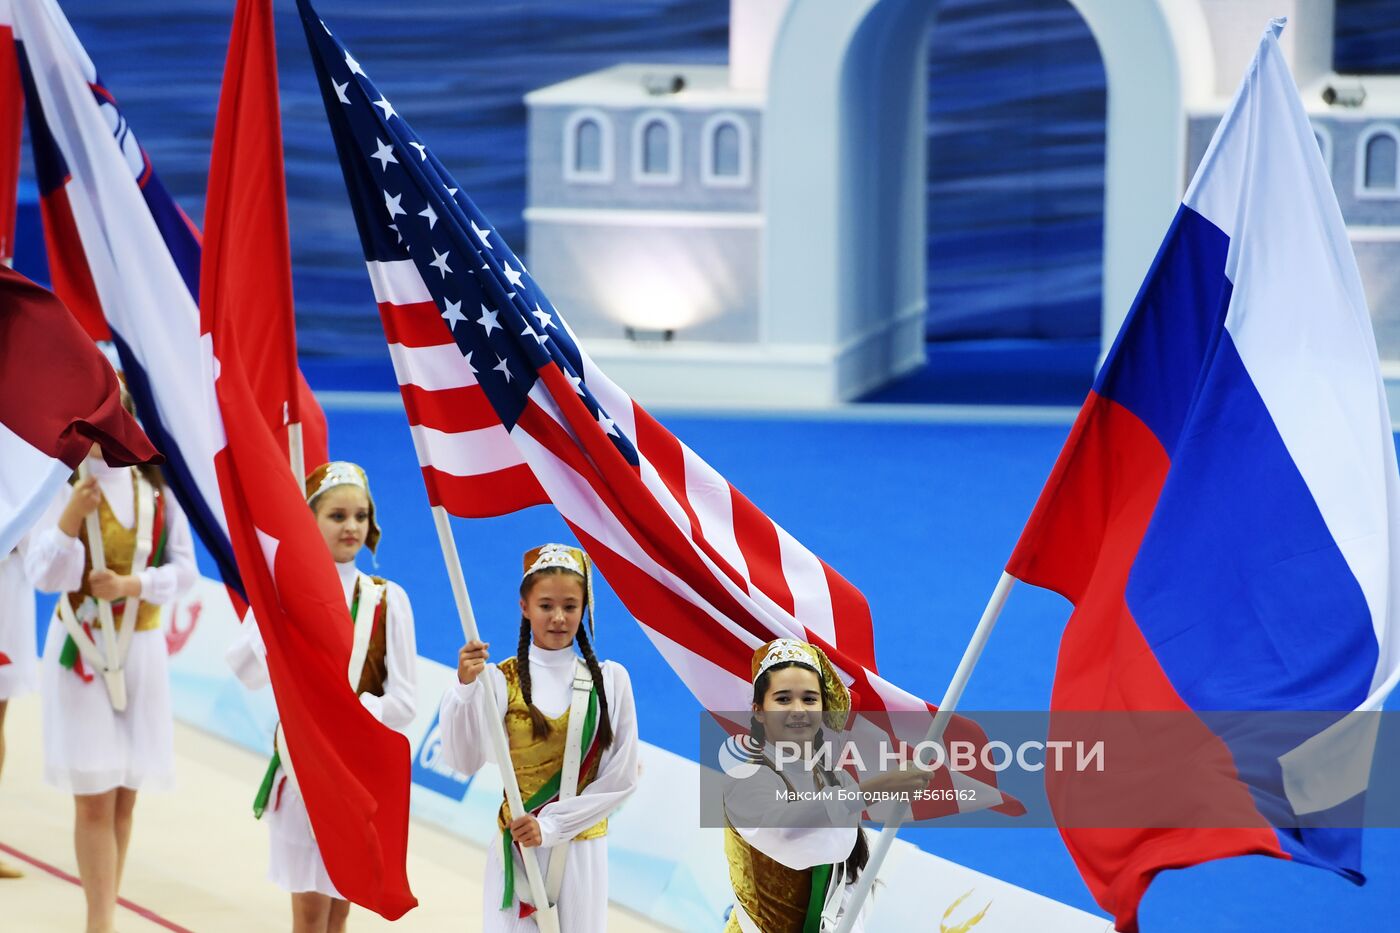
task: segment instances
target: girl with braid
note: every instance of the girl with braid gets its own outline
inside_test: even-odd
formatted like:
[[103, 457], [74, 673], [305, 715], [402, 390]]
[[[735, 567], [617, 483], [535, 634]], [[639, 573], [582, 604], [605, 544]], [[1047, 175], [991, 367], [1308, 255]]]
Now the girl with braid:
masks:
[[[727, 786], [724, 797], [726, 824], [724, 843], [735, 900], [724, 933], [828, 933], [838, 925], [851, 891], [867, 861], [869, 850], [859, 817], [866, 808], [861, 793], [911, 793], [928, 785], [929, 774], [914, 767], [898, 767], [858, 783], [848, 772], [825, 770], [816, 752], [823, 747], [823, 725], [837, 732], [844, 728], [851, 709], [850, 692], [823, 651], [807, 642], [787, 638], [770, 641], [756, 651], [750, 664], [753, 678], [751, 735], [756, 772]], [[802, 752], [797, 756], [776, 753], [779, 742]], [[863, 931], [863, 911], [851, 930]]]
[[458, 684], [449, 689], [441, 702], [440, 723], [445, 764], [470, 776], [491, 759], [490, 729], [501, 727], [486, 719], [484, 690], [493, 690], [504, 725], [526, 813], [512, 814], [504, 802], [497, 819], [502, 844], [489, 847], [483, 929], [497, 933], [524, 933], [537, 930], [521, 858], [537, 858], [551, 902], [556, 905], [562, 933], [594, 933], [607, 929], [607, 818], [636, 788], [638, 777], [638, 737], [633, 693], [627, 670], [613, 661], [598, 662], [592, 646], [592, 566], [583, 550], [551, 543], [526, 553], [520, 592], [521, 623], [516, 656], [488, 666], [488, 645], [473, 640], [459, 651]]
[[[368, 711], [387, 727], [403, 731], [415, 717], [417, 656], [413, 610], [407, 595], [398, 584], [357, 570], [356, 557], [365, 545], [373, 552], [381, 536], [365, 470], [352, 462], [336, 461], [318, 466], [306, 479], [306, 499], [336, 566], [349, 612], [345, 622], [353, 631], [347, 678]], [[291, 895], [292, 933], [341, 933], [346, 929], [350, 906], [330, 880], [295, 779], [296, 768], [315, 768], [315, 761], [287, 763], [279, 728], [274, 751], [253, 804], [253, 815], [268, 822], [270, 846], [268, 879]], [[269, 683], [265, 646], [255, 620], [248, 618], [225, 657], [243, 684], [253, 690]]]

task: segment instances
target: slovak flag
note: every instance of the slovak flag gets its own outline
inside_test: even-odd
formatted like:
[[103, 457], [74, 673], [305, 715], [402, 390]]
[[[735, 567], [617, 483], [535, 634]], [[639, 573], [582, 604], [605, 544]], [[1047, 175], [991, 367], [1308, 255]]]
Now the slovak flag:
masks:
[[[1228, 766], [1188, 776], [1214, 783], [1193, 793], [1242, 799], [1253, 815], [1231, 827], [1061, 829], [1088, 887], [1122, 930], [1136, 930], [1138, 905], [1156, 872], [1232, 855], [1263, 854], [1327, 868], [1360, 883], [1360, 831], [1327, 816], [1359, 801], [1369, 776], [1369, 742], [1353, 711], [1377, 711], [1400, 677], [1400, 478], [1374, 335], [1347, 231], [1312, 129], [1278, 44], [1278, 21], [1271, 25], [1191, 184], [1006, 569], [1018, 579], [1055, 590], [1075, 603], [1061, 645], [1051, 704], [1055, 711], [1178, 711], [1210, 728], [1212, 711], [1329, 711], [1336, 725], [1315, 735], [1252, 736], [1247, 749], [1237, 736], [1215, 732]], [[1072, 776], [1050, 791], [1074, 795]]]
[[[152, 440], [165, 455], [164, 475], [229, 587], [240, 588], [213, 466], [215, 439], [206, 418], [208, 402], [201, 367], [199, 309], [200, 233], [161, 182], [149, 156], [55, 0], [0, 0], [0, 28], [12, 27], [28, 113], [30, 142], [40, 194], [52, 288], [93, 339], [111, 339], [118, 350], [126, 382]], [[238, 325], [250, 357], [250, 376], [259, 408], [277, 427], [282, 425], [284, 404], [307, 421], [306, 458], [314, 465], [326, 460], [324, 417], [296, 370], [289, 322], [270, 320], [275, 304], [259, 301], [241, 309]], [[275, 282], [276, 269], [249, 272]], [[288, 372], [296, 379], [295, 398], [288, 399]]]

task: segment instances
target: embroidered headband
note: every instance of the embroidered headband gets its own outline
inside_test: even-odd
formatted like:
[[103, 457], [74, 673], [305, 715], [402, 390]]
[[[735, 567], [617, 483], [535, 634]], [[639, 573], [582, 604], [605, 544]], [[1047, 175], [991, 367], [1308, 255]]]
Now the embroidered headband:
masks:
[[827, 703], [823, 715], [828, 725], [837, 730], [844, 727], [851, 708], [851, 695], [839, 674], [822, 650], [818, 647], [796, 639], [782, 638], [767, 643], [759, 648], [752, 656], [751, 665], [752, 681], [756, 683], [763, 674], [780, 664], [793, 663], [800, 665], [816, 673], [823, 685]]
[[549, 543], [528, 551], [524, 554], [522, 583], [534, 573], [553, 568], [558, 568], [578, 575], [583, 579], [588, 617], [588, 634], [591, 641], [594, 633], [592, 562], [582, 549], [563, 544]]
[[376, 520], [374, 503], [365, 471], [359, 465], [346, 461], [332, 461], [319, 466], [307, 476], [305, 486], [308, 505], [314, 507], [315, 501], [327, 491], [340, 486], [354, 486], [364, 490], [369, 503], [369, 529], [365, 539], [366, 545], [373, 554], [381, 537], [381, 530]]

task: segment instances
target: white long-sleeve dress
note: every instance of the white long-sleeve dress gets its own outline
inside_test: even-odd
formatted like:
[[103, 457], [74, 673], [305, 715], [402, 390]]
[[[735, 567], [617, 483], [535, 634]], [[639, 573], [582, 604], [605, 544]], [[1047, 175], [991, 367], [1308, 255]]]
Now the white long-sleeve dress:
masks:
[[[573, 798], [551, 802], [538, 815], [543, 845], [529, 850], [540, 860], [542, 876], [547, 871], [549, 852], [610, 815], [635, 790], [638, 780], [638, 738], [635, 703], [627, 670], [613, 661], [599, 663], [613, 731], [613, 744], [601, 754], [596, 778]], [[500, 727], [485, 718], [484, 689], [494, 690], [498, 711], [504, 714], [508, 696], [505, 678], [495, 665], [489, 665], [471, 685], [454, 684], [444, 695], [439, 711], [444, 763], [461, 773], [471, 775], [488, 762], [500, 765], [494, 758], [488, 730]], [[571, 842], [557, 905], [562, 933], [599, 933], [607, 928], [608, 880], [606, 836]], [[534, 705], [548, 718], [561, 717], [570, 707], [577, 656], [572, 647], [551, 651], [531, 645], [528, 652]], [[491, 933], [533, 933], [538, 927], [533, 917], [520, 919], [518, 905], [503, 910], [504, 868], [501, 844], [488, 845], [488, 861], [483, 889], [484, 915], [482, 929]], [[515, 874], [517, 891], [528, 891], [523, 867], [517, 866]]]
[[[330, 880], [313, 833], [303, 798], [293, 781], [284, 781], [285, 774], [280, 768], [274, 779], [273, 794], [263, 818], [269, 827], [269, 879], [288, 893], [315, 892], [338, 898], [342, 897]], [[383, 697], [367, 693], [359, 695], [361, 703], [383, 724], [401, 732], [413, 722], [416, 709], [416, 641], [413, 611], [405, 590], [392, 581], [386, 581], [385, 650], [386, 674]], [[250, 615], [225, 655], [228, 662], [246, 688], [257, 689], [269, 684], [265, 646], [256, 621]], [[358, 571], [353, 561], [336, 564], [348, 608], [353, 600]]]
[[[114, 711], [100, 675], [87, 681], [58, 663], [68, 633], [55, 614], [48, 628], [41, 664], [41, 700], [46, 782], [60, 790], [79, 795], [100, 794], [118, 787], [146, 790], [169, 790], [174, 784], [173, 721], [169, 687], [168, 656], [164, 628], [133, 632], [125, 667], [127, 709], [121, 713]], [[37, 590], [66, 593], [82, 588], [86, 554], [83, 542], [62, 532], [56, 525], [72, 493], [66, 486], [29, 533], [22, 547], [26, 574]], [[172, 493], [163, 491], [166, 540], [163, 563], [139, 571], [142, 604], [162, 606], [175, 601], [198, 577], [189, 522]], [[131, 468], [115, 468], [96, 458], [87, 458], [87, 464], [116, 522], [130, 529], [137, 519]]]
[[25, 574], [21, 555], [17, 550], [6, 556], [0, 556], [0, 701], [12, 699], [33, 691], [37, 686], [37, 673], [35, 599], [34, 589]]

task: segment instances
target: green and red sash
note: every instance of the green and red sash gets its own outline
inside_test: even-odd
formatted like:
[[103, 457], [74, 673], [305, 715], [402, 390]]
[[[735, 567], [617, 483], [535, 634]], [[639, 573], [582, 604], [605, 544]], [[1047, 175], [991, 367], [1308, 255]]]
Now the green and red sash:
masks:
[[[597, 691], [595, 686], [590, 692], [588, 707], [580, 740], [580, 747], [584, 752], [579, 770], [580, 775], [587, 775], [601, 756], [602, 748], [596, 740], [598, 708]], [[515, 870], [513, 854], [513, 842], [510, 829], [502, 829], [502, 847], [504, 874], [504, 888], [501, 909], [508, 909], [515, 899]], [[531, 797], [521, 802], [528, 813], [538, 817], [539, 812], [547, 805], [558, 799], [563, 770], [561, 766]], [[520, 907], [520, 918], [529, 917], [537, 908], [522, 901]], [[521, 850], [521, 859], [526, 857], [525, 851]]]
[[[162, 490], [156, 489], [154, 497], [154, 509], [152, 521], [152, 527], [160, 530], [157, 542], [146, 565], [147, 568], [161, 566], [164, 560], [166, 546], [168, 538], [168, 529], [165, 522], [165, 496]], [[59, 657], [59, 664], [63, 669], [75, 671], [86, 683], [94, 678], [84, 670], [78, 647], [72, 636], [68, 635], [65, 639]], [[114, 615], [125, 608], [126, 598], [124, 597], [111, 603]], [[84, 629], [91, 635], [91, 628], [84, 623]], [[136, 568], [132, 568], [132, 574], [140, 571]]]

